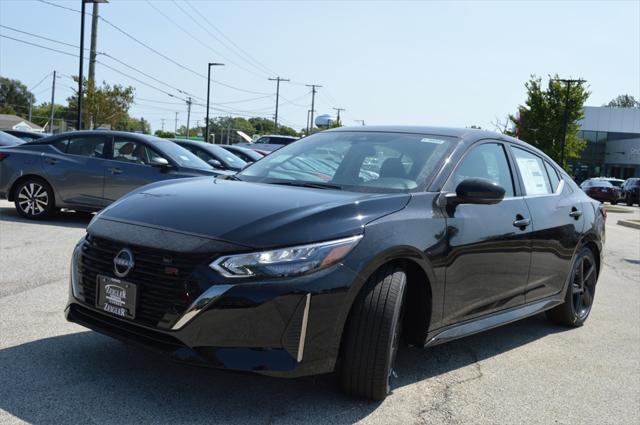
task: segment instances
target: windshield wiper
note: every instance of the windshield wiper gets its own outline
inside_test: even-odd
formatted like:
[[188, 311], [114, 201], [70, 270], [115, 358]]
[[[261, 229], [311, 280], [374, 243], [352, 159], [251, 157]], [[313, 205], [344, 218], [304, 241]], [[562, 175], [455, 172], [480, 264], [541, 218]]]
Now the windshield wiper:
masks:
[[270, 184], [301, 187], [312, 188], [323, 189], [327, 189], [342, 190], [342, 186], [326, 183], [320, 183], [297, 181], [287, 181], [283, 182], [268, 182]]

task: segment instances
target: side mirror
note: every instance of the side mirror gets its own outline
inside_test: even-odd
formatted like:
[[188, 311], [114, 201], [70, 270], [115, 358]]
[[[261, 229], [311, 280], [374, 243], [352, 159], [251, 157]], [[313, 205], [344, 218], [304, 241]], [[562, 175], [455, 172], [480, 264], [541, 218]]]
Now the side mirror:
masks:
[[150, 160], [150, 165], [156, 167], [164, 168], [168, 168], [172, 166], [171, 165], [168, 161], [167, 159], [160, 157], [155, 157], [151, 159]]
[[458, 186], [457, 185], [455, 203], [458, 204], [482, 204], [489, 205], [498, 203], [504, 198], [505, 190], [502, 186], [488, 179], [482, 178], [471, 178], [463, 180]]
[[220, 169], [224, 168], [222, 164], [219, 160], [215, 159], [210, 159], [206, 162], [214, 168], [216, 169]]

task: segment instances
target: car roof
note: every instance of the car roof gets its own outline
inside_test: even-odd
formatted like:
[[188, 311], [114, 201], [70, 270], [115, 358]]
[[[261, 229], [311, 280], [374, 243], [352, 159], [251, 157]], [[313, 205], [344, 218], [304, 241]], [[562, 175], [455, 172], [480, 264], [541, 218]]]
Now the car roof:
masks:
[[49, 140], [52, 140], [67, 136], [80, 136], [103, 135], [107, 135], [113, 137], [119, 136], [153, 143], [162, 140], [169, 140], [146, 134], [122, 131], [106, 130], [79, 130], [75, 131], [71, 131], [54, 134], [28, 143], [33, 144], [48, 143]]
[[299, 138], [294, 136], [282, 135], [270, 134], [268, 135], [264, 135], [260, 136], [260, 138], [265, 137], [276, 137], [289, 139], [296, 140]]

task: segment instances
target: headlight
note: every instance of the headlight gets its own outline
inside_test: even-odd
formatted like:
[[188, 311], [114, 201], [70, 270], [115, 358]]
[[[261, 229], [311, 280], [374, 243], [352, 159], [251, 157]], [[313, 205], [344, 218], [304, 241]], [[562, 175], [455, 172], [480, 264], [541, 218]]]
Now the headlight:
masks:
[[337, 240], [246, 254], [241, 254], [222, 257], [211, 263], [210, 267], [229, 278], [253, 277], [259, 276], [274, 277], [294, 276], [313, 272], [325, 268], [336, 263], [342, 259], [355, 247], [362, 237], [361, 235]]
[[73, 296], [77, 299], [84, 300], [80, 287], [81, 273], [79, 258], [85, 241], [83, 237], [76, 245], [73, 252], [72, 257], [70, 268], [71, 270], [71, 285]]

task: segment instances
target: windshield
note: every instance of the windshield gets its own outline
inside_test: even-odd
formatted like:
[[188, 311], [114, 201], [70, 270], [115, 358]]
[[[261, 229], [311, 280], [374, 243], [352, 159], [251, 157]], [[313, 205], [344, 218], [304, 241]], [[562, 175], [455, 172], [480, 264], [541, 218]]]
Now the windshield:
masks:
[[624, 181], [620, 180], [615, 180], [611, 179], [613, 180], [606, 180], [614, 186], [617, 187], [622, 187], [622, 185]]
[[240, 169], [244, 167], [247, 163], [242, 159], [222, 147], [210, 144], [207, 147], [224, 163], [222, 164], [228, 167]]
[[161, 150], [165, 154], [175, 161], [179, 166], [183, 167], [210, 170], [213, 168], [204, 161], [186, 149], [168, 140], [150, 136], [146, 136], [147, 140], [154, 146]]
[[282, 148], [251, 165], [237, 175], [241, 180], [279, 184], [297, 184], [302, 186], [309, 184], [358, 191], [393, 192], [404, 192], [418, 189], [424, 185], [437, 169], [456, 139], [451, 137], [387, 132], [340, 132], [318, 133]]
[[0, 131], [0, 146], [11, 146], [23, 144], [24, 142], [23, 140], [7, 133]]

